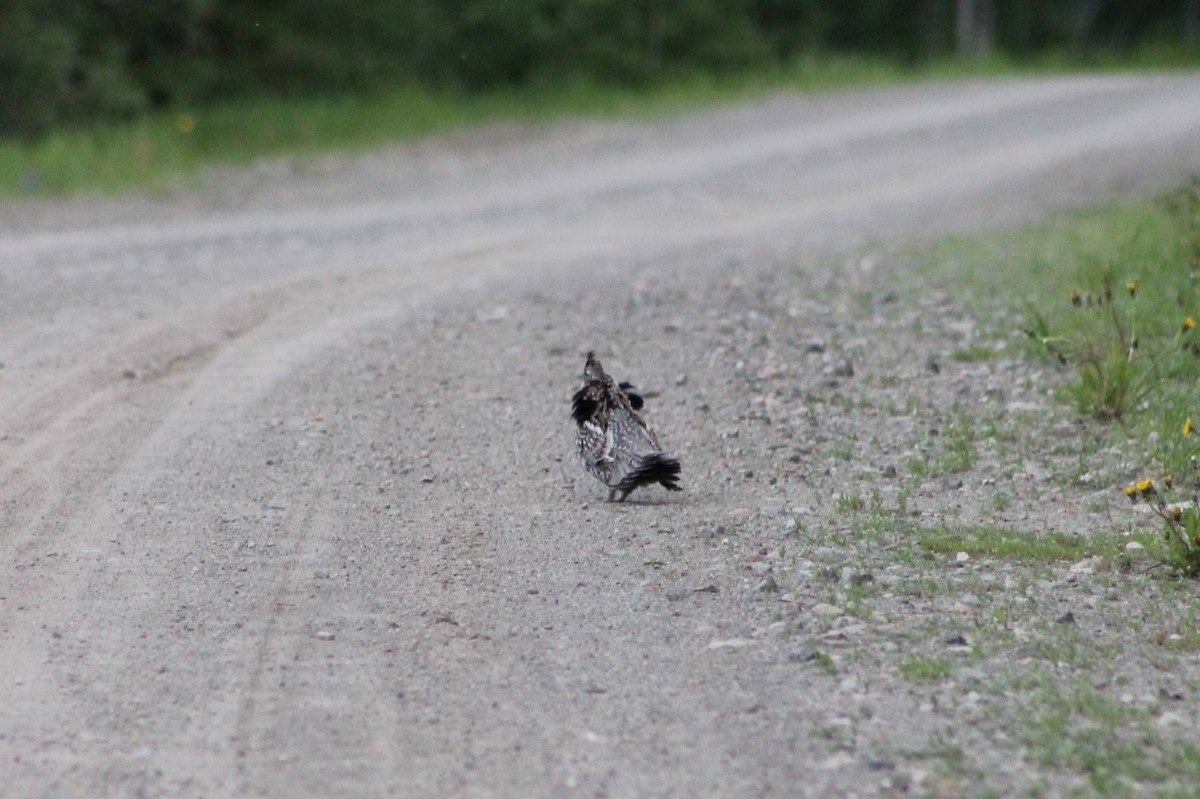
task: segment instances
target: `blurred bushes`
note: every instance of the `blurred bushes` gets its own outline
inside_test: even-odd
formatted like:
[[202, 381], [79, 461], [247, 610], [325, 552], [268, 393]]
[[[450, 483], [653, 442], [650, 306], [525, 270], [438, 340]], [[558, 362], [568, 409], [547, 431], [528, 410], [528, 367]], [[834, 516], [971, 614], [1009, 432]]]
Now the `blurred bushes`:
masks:
[[[151, 108], [178, 107], [255, 96], [289, 96], [368, 91], [404, 84], [469, 91], [530, 83], [562, 84], [577, 81], [636, 86], [650, 84], [680, 72], [721, 71], [779, 63], [820, 50], [888, 55], [912, 61], [944, 55], [953, 48], [956, 9], [964, 0], [594, 0], [226, 0], [4, 0], [0, 5], [0, 135], [35, 136], [53, 126], [80, 125], [131, 117]], [[1013, 55], [1055, 47], [1078, 51], [1127, 48], [1149, 37], [1169, 40], [1195, 34], [1199, 0], [969, 0], [986, 5], [996, 48]]]

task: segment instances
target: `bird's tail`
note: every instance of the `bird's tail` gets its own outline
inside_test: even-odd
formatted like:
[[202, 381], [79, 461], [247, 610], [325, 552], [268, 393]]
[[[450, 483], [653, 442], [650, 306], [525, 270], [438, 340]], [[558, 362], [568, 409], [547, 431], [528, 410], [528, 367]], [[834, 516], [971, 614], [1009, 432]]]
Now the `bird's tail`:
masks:
[[658, 483], [668, 490], [673, 491], [682, 490], [678, 483], [681, 466], [678, 460], [661, 453], [654, 453], [640, 458], [635, 468], [630, 471], [621, 482], [620, 488], [630, 490], [638, 486]]

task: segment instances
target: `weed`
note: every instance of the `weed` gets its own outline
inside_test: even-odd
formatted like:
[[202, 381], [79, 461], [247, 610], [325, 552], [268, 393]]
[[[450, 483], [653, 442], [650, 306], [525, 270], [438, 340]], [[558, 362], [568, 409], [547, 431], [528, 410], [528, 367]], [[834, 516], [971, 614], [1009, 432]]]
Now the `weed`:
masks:
[[933, 682], [948, 678], [952, 672], [952, 664], [950, 660], [943, 658], [919, 656], [914, 656], [900, 663], [899, 670], [902, 676], [915, 682]]
[[967, 363], [978, 362], [993, 360], [999, 355], [996, 347], [975, 345], [970, 347], [954, 350], [950, 355], [950, 359], [954, 361]]
[[1157, 480], [1147, 478], [1127, 486], [1123, 492], [1135, 503], [1141, 502], [1149, 505], [1163, 523], [1163, 540], [1166, 546], [1165, 562], [1181, 574], [1190, 577], [1200, 576], [1200, 481], [1196, 474], [1196, 465], [1193, 459], [1192, 486], [1198, 490], [1191, 498], [1180, 501], [1170, 501], [1177, 497], [1176, 480], [1167, 474]]
[[1088, 554], [1093, 547], [1082, 537], [1055, 531], [1042, 534], [989, 525], [977, 525], [954, 530], [949, 527], [923, 528], [917, 541], [924, 550], [941, 554], [967, 553], [973, 556], [984, 556], [1009, 559], [1020, 562], [1041, 563], [1078, 560]]

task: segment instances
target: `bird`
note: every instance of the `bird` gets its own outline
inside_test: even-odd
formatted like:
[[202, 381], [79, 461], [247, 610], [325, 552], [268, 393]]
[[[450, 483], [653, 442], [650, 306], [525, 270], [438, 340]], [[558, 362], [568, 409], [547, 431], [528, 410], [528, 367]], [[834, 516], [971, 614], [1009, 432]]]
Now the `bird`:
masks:
[[627, 382], [616, 383], [605, 371], [593, 352], [588, 351], [581, 385], [572, 400], [572, 418], [576, 424], [575, 446], [585, 469], [609, 488], [608, 501], [622, 502], [637, 488], [658, 483], [669, 491], [679, 491], [680, 462], [663, 452], [656, 435], [637, 412], [644, 407], [644, 398], [634, 391], [635, 386]]

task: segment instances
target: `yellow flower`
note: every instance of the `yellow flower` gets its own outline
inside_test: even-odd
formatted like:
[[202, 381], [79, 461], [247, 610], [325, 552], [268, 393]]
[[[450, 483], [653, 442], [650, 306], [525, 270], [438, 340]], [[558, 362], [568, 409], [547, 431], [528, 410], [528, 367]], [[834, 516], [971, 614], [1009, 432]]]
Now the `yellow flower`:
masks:
[[1136, 501], [1137, 488], [1135, 484], [1130, 484], [1124, 488], [1124, 492], [1132, 501]]
[[1183, 325], [1183, 331], [1189, 331], [1195, 328], [1195, 320], [1189, 316], [1184, 319]]
[[1173, 476], [1169, 474], [1162, 476], [1161, 480], [1164, 486], [1169, 490], [1173, 488]]
[[1182, 435], [1185, 437], [1189, 437], [1193, 430], [1193, 421], [1190, 416], [1185, 419], [1182, 430]]
[[1135, 484], [1137, 491], [1144, 497], [1152, 496], [1158, 494], [1152, 479], [1147, 478]]
[[1137, 285], [1136, 281], [1131, 280], [1126, 283], [1126, 288], [1131, 298], [1136, 296]]
[[1076, 306], [1080, 306], [1082, 303], [1082, 298], [1080, 294], [1077, 290], [1072, 290], [1070, 294], [1070, 298], [1072, 305]]

